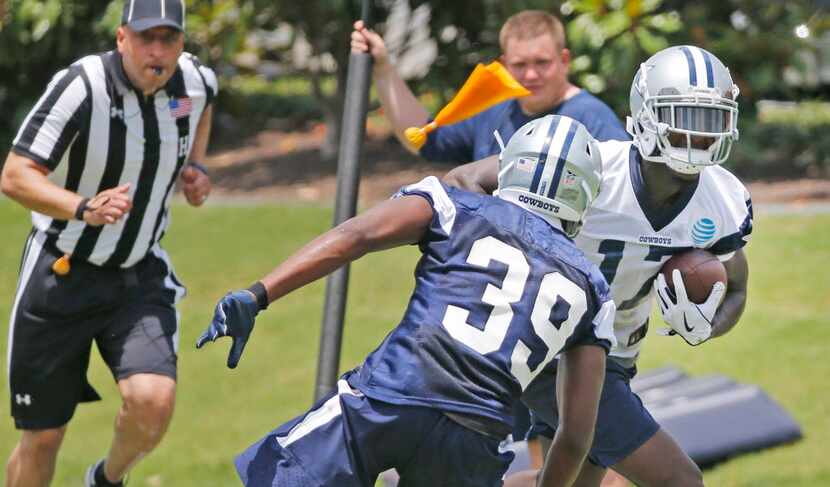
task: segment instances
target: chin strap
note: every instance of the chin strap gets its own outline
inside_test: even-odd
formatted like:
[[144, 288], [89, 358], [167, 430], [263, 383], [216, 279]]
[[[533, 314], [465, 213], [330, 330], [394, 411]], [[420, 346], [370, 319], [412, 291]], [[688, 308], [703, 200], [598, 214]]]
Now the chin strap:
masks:
[[698, 166], [686, 163], [677, 162], [670, 159], [666, 164], [670, 169], [676, 172], [683, 174], [690, 175], [699, 174], [705, 166]]
[[504, 142], [497, 129], [493, 132], [494, 137], [496, 140], [500, 148], [500, 152], [504, 152], [505, 146]]

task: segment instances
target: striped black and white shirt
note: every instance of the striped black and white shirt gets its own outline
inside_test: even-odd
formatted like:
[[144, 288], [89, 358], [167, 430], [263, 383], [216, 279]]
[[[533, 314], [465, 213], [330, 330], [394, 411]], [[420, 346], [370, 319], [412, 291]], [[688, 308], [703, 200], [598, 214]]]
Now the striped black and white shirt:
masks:
[[122, 68], [120, 55], [115, 51], [85, 57], [55, 75], [45, 92], [25, 120], [14, 141], [12, 150], [19, 155], [32, 159], [50, 170], [49, 179], [56, 184], [86, 197], [91, 197], [104, 190], [129, 182], [133, 207], [129, 214], [114, 224], [94, 227], [79, 221], [58, 220], [37, 212], [31, 212], [35, 230], [46, 234], [47, 242], [76, 260], [87, 261], [97, 265], [131, 267], [156, 247], [169, 224], [169, 207], [174, 184], [189, 155], [200, 117], [217, 93], [217, 80], [213, 70], [200, 64], [195, 56], [185, 53], [179, 58], [177, 70], [165, 87], [152, 96], [146, 98], [130, 84]]

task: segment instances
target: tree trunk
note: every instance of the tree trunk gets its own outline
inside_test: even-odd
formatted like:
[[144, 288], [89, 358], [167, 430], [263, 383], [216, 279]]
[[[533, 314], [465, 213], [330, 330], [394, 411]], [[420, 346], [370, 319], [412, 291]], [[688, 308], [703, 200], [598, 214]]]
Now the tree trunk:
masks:
[[347, 73], [347, 66], [342, 67], [338, 64], [337, 73], [337, 86], [334, 96], [325, 96], [322, 90], [321, 84], [322, 80], [319, 72], [315, 72], [311, 73], [311, 83], [314, 96], [319, 100], [323, 116], [326, 129], [326, 134], [323, 144], [320, 149], [321, 157], [325, 160], [330, 161], [336, 161], [339, 144], [345, 96], [345, 89]]
[[[342, 118], [341, 111], [337, 110], [324, 109], [324, 121], [326, 130], [324, 142], [320, 148], [321, 157], [326, 161], [336, 162], [338, 151], [341, 127], [340, 127]], [[324, 104], [326, 107], [328, 104]]]

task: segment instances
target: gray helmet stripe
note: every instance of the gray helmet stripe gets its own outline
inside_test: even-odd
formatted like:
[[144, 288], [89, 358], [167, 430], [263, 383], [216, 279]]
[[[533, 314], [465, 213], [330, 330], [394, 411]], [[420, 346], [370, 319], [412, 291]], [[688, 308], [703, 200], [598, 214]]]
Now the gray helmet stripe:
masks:
[[571, 123], [566, 136], [560, 153], [558, 157], [556, 168], [547, 194], [548, 198], [555, 198], [565, 164], [567, 156], [569, 152], [577, 129], [577, 124]]
[[557, 117], [552, 120], [548, 130], [548, 133], [541, 151], [539, 154], [538, 161], [529, 191], [536, 194], [543, 173], [547, 158], [549, 148], [555, 132], [561, 119]]
[[689, 78], [691, 86], [697, 86], [697, 76], [695, 62], [691, 52], [688, 47], [684, 46], [681, 49], [687, 60], [689, 71]]

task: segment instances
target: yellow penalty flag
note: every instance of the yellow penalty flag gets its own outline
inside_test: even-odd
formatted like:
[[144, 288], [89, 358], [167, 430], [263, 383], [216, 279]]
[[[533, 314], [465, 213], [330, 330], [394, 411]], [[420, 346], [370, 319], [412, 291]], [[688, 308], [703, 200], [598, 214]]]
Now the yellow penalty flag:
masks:
[[420, 149], [426, 141], [427, 135], [439, 126], [459, 122], [505, 100], [529, 95], [530, 91], [521, 86], [499, 62], [495, 61], [487, 65], [478, 64], [455, 96], [437, 115], [433, 121], [422, 127], [411, 127], [406, 129], [405, 134], [406, 138], [416, 149]]

